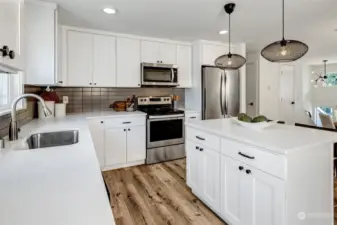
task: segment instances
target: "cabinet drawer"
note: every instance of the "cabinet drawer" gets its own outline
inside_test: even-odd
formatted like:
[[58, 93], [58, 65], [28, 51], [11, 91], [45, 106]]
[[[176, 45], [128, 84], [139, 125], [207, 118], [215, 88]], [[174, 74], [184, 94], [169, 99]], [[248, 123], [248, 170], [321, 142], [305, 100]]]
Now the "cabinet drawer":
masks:
[[140, 126], [145, 125], [145, 117], [119, 117], [121, 118], [106, 119], [105, 122], [105, 127], [106, 129], [114, 127], [125, 127], [136, 126]]
[[203, 132], [192, 128], [187, 128], [186, 135], [187, 139], [188, 139], [194, 142], [194, 143], [198, 143], [202, 145], [211, 149], [219, 152], [220, 150], [220, 138], [214, 135]]
[[270, 153], [260, 149], [243, 144], [227, 140], [228, 139], [221, 139], [221, 153], [239, 161], [256, 168], [261, 170], [265, 172], [283, 179], [285, 179], [285, 166], [286, 160], [284, 156]]

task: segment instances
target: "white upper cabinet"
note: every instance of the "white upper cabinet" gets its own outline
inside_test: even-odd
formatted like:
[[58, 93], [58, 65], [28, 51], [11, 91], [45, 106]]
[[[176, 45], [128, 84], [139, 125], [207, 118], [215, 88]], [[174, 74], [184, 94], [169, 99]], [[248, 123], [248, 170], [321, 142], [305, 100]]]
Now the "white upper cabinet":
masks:
[[24, 38], [25, 54], [25, 70], [26, 84], [39, 85], [53, 85], [57, 83], [56, 70], [56, 20], [57, 8], [56, 4], [37, 1], [25, 1], [25, 13], [24, 11], [25, 24], [24, 28], [25, 32]]
[[116, 85], [116, 37], [105, 35], [99, 35], [90, 33], [71, 30], [66, 30], [66, 43], [64, 44], [66, 51], [64, 55], [65, 59], [63, 59], [63, 76], [66, 80], [64, 85], [69, 86], [113, 87]]
[[3, 46], [7, 46], [10, 54], [4, 57], [0, 53], [0, 62], [3, 66], [10, 67], [17, 69], [23, 69], [24, 65], [22, 54], [22, 38], [21, 34], [23, 30], [20, 29], [24, 28], [22, 26], [23, 18], [22, 18], [24, 6], [23, 4], [23, 0], [0, 0], [0, 30], [2, 31], [0, 37], [0, 47], [2, 50]]
[[168, 64], [177, 64], [177, 51], [176, 46], [175, 44], [167, 43], [160, 43], [159, 46], [159, 55], [161, 63]]
[[228, 54], [228, 47], [223, 46], [219, 45], [205, 44], [203, 44], [202, 49], [203, 53], [202, 64], [205, 65], [212, 65], [213, 67], [215, 59], [222, 55], [227, 54]]
[[117, 37], [117, 63], [116, 86], [119, 87], [140, 87], [141, 82], [140, 81], [141, 47], [141, 41], [136, 39]]
[[150, 41], [142, 41], [141, 50], [141, 56], [142, 62], [151, 63], [175, 64], [177, 63], [177, 52], [176, 45], [174, 44], [169, 43], [165, 43]]
[[92, 34], [74, 31], [67, 31], [67, 57], [66, 68], [66, 73], [67, 80], [66, 85], [71, 86], [90, 86], [92, 83], [93, 61], [93, 50], [92, 46], [93, 40], [93, 36]]
[[93, 80], [92, 85], [102, 87], [106, 86], [108, 87], [110, 86], [114, 87], [116, 84], [115, 67], [116, 69], [116, 38], [111, 36], [99, 35], [93, 35], [93, 72], [92, 77], [93, 75]]
[[178, 79], [179, 87], [184, 88], [192, 87], [192, 48], [191, 46], [179, 45], [177, 47], [177, 55], [178, 75]]

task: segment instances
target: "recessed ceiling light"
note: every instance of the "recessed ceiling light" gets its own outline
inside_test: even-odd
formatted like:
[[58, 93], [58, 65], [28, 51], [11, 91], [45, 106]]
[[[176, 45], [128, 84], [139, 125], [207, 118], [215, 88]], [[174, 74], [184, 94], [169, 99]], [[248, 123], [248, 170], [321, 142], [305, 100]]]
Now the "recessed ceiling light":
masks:
[[219, 34], [227, 34], [229, 32], [226, 30], [223, 30], [219, 31]]
[[111, 8], [104, 8], [103, 11], [108, 14], [116, 14], [117, 11], [115, 9]]

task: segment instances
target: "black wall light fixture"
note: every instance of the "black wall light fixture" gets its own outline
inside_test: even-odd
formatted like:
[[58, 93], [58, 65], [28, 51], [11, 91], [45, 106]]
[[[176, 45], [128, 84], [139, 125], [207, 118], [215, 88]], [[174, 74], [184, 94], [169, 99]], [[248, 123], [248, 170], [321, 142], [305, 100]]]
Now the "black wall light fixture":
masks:
[[290, 62], [295, 61], [299, 59], [305, 55], [308, 52], [309, 48], [306, 44], [296, 40], [286, 40], [284, 36], [285, 25], [284, 18], [285, 5], [284, 0], [282, 0], [282, 40], [272, 43], [267, 46], [261, 51], [261, 55], [267, 60], [271, 62]]
[[246, 63], [246, 59], [242, 56], [237, 54], [232, 54], [231, 51], [231, 20], [230, 22], [231, 15], [234, 11], [236, 5], [233, 3], [229, 3], [224, 6], [225, 11], [229, 16], [229, 53], [221, 56], [216, 59], [214, 63], [215, 63], [215, 66], [221, 69], [226, 70], [235, 70], [240, 68]]

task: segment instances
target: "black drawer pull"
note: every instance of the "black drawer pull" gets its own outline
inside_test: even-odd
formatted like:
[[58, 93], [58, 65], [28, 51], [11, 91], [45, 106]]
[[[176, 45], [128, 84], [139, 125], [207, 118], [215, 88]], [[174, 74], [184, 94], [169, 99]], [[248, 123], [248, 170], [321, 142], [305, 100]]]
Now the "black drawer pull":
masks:
[[196, 119], [196, 117], [188, 117], [191, 119]]
[[196, 149], [199, 150], [199, 148], [200, 147], [196, 146]]
[[123, 122], [123, 124], [130, 124], [132, 122], [129, 121], [127, 122]]
[[249, 156], [240, 152], [238, 154], [246, 158], [251, 159], [255, 159], [255, 157], [251, 156]]
[[200, 151], [203, 151], [205, 149], [201, 148], [200, 147]]
[[206, 139], [198, 136], [197, 136], [195, 137], [198, 139], [204, 141]]

